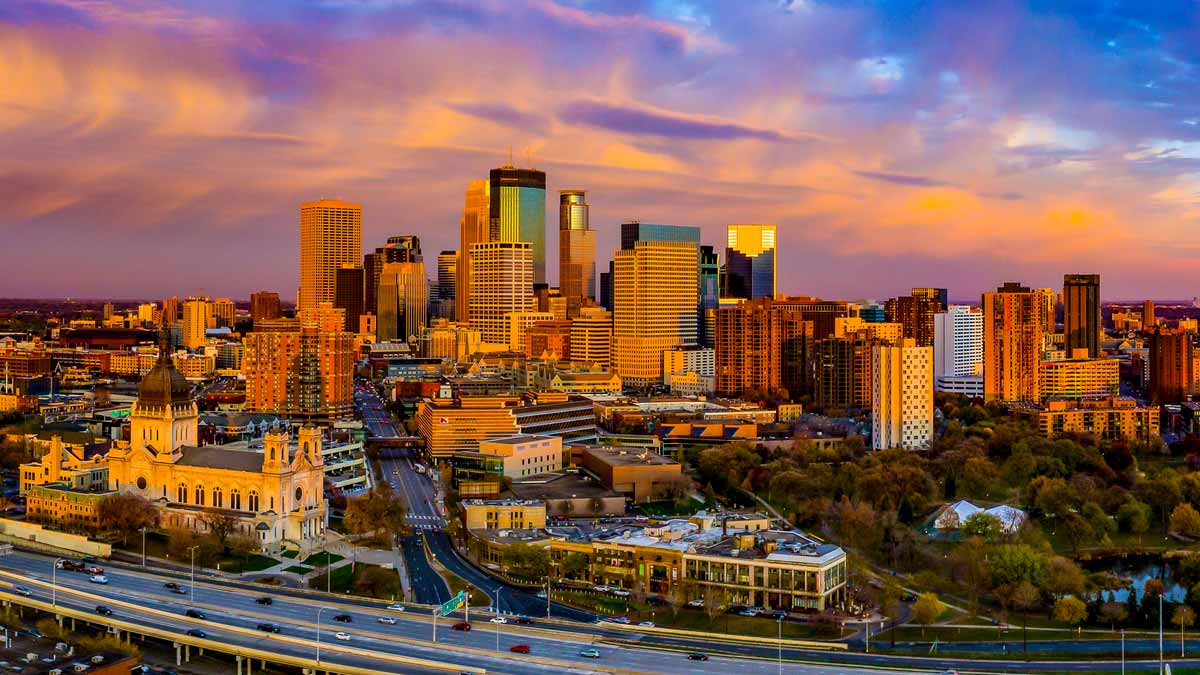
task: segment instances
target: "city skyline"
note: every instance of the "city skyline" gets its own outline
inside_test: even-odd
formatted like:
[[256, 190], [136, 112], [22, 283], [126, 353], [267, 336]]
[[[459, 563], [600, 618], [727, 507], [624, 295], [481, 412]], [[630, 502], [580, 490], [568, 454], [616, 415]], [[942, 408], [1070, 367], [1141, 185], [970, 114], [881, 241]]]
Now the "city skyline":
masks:
[[[464, 187], [509, 158], [547, 172], [546, 190], [587, 189], [600, 269], [617, 247], [618, 224], [631, 219], [702, 228], [702, 242], [719, 245], [729, 223], [767, 222], [779, 225], [779, 292], [847, 298], [895, 296], [914, 286], [948, 286], [953, 300], [971, 298], [1007, 279], [1054, 288], [1064, 273], [1101, 273], [1107, 299], [1188, 298], [1190, 252], [1195, 250], [1198, 139], [1193, 6], [1181, 2], [1090, 14], [1053, 7], [838, 6], [821, 3], [576, 5], [530, 0], [511, 13], [505, 3], [331, 6], [315, 10], [275, 4], [98, 2], [29, 0], [0, 7], [1, 138], [10, 151], [0, 164], [6, 190], [0, 220], [23, 243], [0, 254], [7, 272], [0, 297], [158, 297], [201, 289], [208, 295], [242, 298], [266, 288], [289, 300], [297, 286], [295, 205], [332, 195], [363, 204], [364, 249], [402, 232], [422, 236], [429, 250], [455, 249]], [[116, 275], [122, 255], [164, 262], [171, 275]], [[373, 65], [411, 61], [432, 53], [429, 72], [395, 72]], [[466, 41], [489, 53], [488, 67], [478, 68], [452, 48]], [[557, 247], [547, 242], [546, 269], [556, 284]]]

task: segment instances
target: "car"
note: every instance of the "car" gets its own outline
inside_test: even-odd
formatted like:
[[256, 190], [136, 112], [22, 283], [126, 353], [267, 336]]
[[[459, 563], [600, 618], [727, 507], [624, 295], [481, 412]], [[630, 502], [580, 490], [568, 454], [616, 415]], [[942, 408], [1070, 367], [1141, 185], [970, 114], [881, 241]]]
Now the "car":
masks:
[[639, 626], [644, 627], [655, 627], [655, 626], [654, 622], [650, 621], [643, 621], [638, 624]]
[[196, 619], [206, 620], [206, 615], [198, 610], [194, 609], [189, 609], [185, 612], [185, 616]]
[[605, 592], [609, 592], [613, 589], [606, 585], [595, 585], [592, 590], [603, 593]]
[[97, 558], [93, 556], [89, 555], [84, 555], [81, 559], [83, 563], [90, 564], [94, 564], [98, 562]]
[[335, 639], [343, 641], [350, 641], [351, 637], [348, 633], [338, 631], [340, 632], [335, 633]]
[[273, 604], [273, 599], [268, 596], [263, 596], [256, 599], [255, 602], [260, 605], [268, 605], [268, 606]]
[[530, 646], [527, 644], [518, 644], [510, 647], [510, 652], [525, 654], [530, 654]]
[[82, 563], [66, 559], [59, 559], [54, 563], [57, 569], [69, 571], [84, 571], [85, 567]]
[[167, 582], [163, 584], [164, 588], [172, 590], [179, 589], [180, 587], [178, 583], [174, 582]]
[[623, 589], [616, 589], [612, 591], [612, 594], [618, 597], [628, 597], [632, 594], [628, 591]]
[[538, 599], [547, 599], [547, 593], [544, 591], [539, 591], [539, 592], [535, 594]]
[[700, 652], [693, 652], [688, 654], [687, 658], [690, 660], [703, 661], [708, 661], [709, 659], [708, 655], [704, 653]]
[[189, 629], [186, 633], [188, 636], [200, 638], [206, 638], [207, 634], [204, 630], [200, 629]]
[[704, 599], [695, 599], [687, 602], [687, 606], [693, 608], [704, 608]]
[[109, 582], [106, 576], [102, 575], [93, 575], [89, 577], [89, 581], [93, 583], [104, 585], [108, 584]]
[[471, 625], [467, 622], [457, 622], [451, 627], [455, 630], [462, 631], [471, 631]]
[[352, 617], [348, 614], [338, 614], [333, 617], [333, 620], [339, 622], [348, 623], [352, 622]]
[[600, 659], [600, 652], [596, 649], [591, 648], [583, 650], [578, 655], [585, 658]]
[[13, 591], [17, 594], [23, 596], [28, 597], [32, 595], [32, 591], [28, 588], [23, 586], [18, 585], [13, 587]]
[[112, 616], [113, 612], [111, 609], [106, 606], [102, 605], [98, 605], [95, 609], [96, 613], [103, 616]]
[[526, 625], [530, 625], [534, 623], [533, 619], [531, 617], [522, 615], [514, 617], [513, 621], [517, 624]]
[[788, 611], [780, 609], [772, 612], [772, 617], [780, 620], [787, 619], [789, 615]]
[[103, 576], [104, 570], [97, 566], [91, 566], [87, 567], [85, 571], [90, 575], [95, 576]]
[[490, 619], [490, 622], [496, 624], [507, 624], [508, 622], [507, 618], [502, 616], [497, 616]]
[[903, 596], [903, 602], [915, 602], [917, 598], [914, 594], [908, 593]]
[[631, 620], [625, 616], [620, 616], [616, 617], [609, 619], [611, 622], [623, 624], [630, 624]]
[[392, 604], [386, 607], [387, 610], [402, 612], [405, 611], [405, 607], [400, 604]]
[[396, 619], [392, 617], [385, 616], [377, 617], [377, 622], [381, 624], [394, 625], [397, 623]]
[[280, 633], [280, 627], [273, 623], [266, 622], [264, 623], [258, 623], [256, 627], [260, 631], [273, 633], [277, 634]]
[[35, 629], [27, 630], [27, 634], [35, 638], [43, 638], [46, 636], [39, 631]]
[[954, 670], [943, 670], [940, 675], [958, 675], [958, 671]]
[[173, 594], [181, 595], [185, 595], [188, 593], [187, 589], [177, 586], [174, 588], [170, 589]]

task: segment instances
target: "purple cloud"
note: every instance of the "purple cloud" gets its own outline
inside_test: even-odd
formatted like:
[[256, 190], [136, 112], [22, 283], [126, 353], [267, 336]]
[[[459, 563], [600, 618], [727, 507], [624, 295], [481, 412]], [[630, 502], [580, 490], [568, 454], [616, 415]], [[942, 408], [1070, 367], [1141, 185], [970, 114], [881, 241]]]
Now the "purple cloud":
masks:
[[636, 135], [649, 135], [692, 140], [735, 140], [750, 139], [781, 142], [798, 142], [800, 139], [775, 130], [754, 127], [729, 121], [638, 107], [627, 106], [593, 100], [578, 100], [563, 106], [559, 116], [562, 121], [572, 124], [591, 126], [617, 132]]
[[953, 185], [954, 184], [942, 180], [923, 176], [869, 171], [854, 171], [853, 173], [861, 177], [893, 184], [918, 187], [937, 187]]

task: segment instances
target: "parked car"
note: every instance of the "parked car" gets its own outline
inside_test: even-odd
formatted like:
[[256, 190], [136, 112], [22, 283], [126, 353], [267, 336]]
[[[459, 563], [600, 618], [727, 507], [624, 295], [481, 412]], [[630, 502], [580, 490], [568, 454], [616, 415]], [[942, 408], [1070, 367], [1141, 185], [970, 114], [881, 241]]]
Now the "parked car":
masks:
[[273, 599], [268, 596], [263, 596], [256, 599], [255, 601], [257, 604], [269, 606], [273, 604]]
[[106, 576], [101, 574], [99, 575], [93, 575], [89, 577], [89, 581], [96, 584], [107, 585], [109, 581]]
[[687, 606], [693, 608], [704, 608], [704, 599], [695, 599], [687, 602]]
[[613, 589], [606, 585], [597, 585], [593, 587], [593, 591], [600, 592], [609, 592]]
[[112, 616], [113, 612], [111, 609], [106, 606], [102, 605], [98, 605], [95, 609], [96, 613], [103, 616]]
[[616, 589], [612, 591], [612, 594], [618, 597], [628, 597], [632, 594], [628, 591], [623, 589]]
[[352, 623], [352, 619], [351, 615], [342, 613], [334, 616], [332, 620], [345, 623]]
[[689, 653], [687, 658], [690, 660], [703, 661], [708, 661], [709, 659], [708, 655], [704, 653], [698, 652], [692, 652], [694, 653]]
[[381, 624], [394, 625], [397, 623], [396, 619], [392, 617], [386, 616], [382, 616], [377, 618], [377, 622]]
[[273, 623], [266, 622], [257, 624], [257, 629], [264, 632], [276, 633], [276, 634], [280, 633], [280, 627]]
[[462, 631], [471, 631], [471, 624], [464, 622], [457, 622], [451, 627], [455, 630]]
[[788, 618], [789, 614], [786, 610], [779, 609], [781, 610], [776, 610], [772, 612], [772, 616], [777, 619], [784, 619]]
[[186, 633], [188, 636], [200, 638], [207, 638], [207, 634], [204, 630], [200, 629], [189, 629]]
[[578, 655], [585, 658], [600, 659], [600, 652], [596, 649], [591, 648], [583, 650]]
[[510, 647], [510, 651], [516, 653], [526, 654], [530, 653], [530, 646], [526, 644], [517, 644]]
[[194, 609], [189, 609], [185, 612], [185, 616], [192, 618], [203, 620], [206, 620], [206, 615], [198, 610]]
[[351, 637], [348, 633], [338, 631], [340, 632], [335, 633], [335, 639], [342, 641], [350, 641]]

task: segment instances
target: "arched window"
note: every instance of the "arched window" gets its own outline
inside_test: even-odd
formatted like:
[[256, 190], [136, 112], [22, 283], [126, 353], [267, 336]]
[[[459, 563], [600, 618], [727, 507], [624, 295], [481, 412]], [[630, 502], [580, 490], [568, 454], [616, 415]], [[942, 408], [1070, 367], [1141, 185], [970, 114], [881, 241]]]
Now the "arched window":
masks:
[[187, 489], [185, 484], [182, 482], [178, 484], [177, 493], [177, 501], [180, 503], [187, 504]]
[[212, 506], [216, 508], [223, 508], [222, 491], [220, 487], [213, 487], [212, 496]]
[[252, 512], [258, 512], [259, 508], [259, 496], [257, 492], [252, 490], [248, 495], [248, 510]]
[[201, 506], [205, 506], [205, 495], [204, 488], [200, 485], [195, 486], [195, 504]]
[[276, 455], [275, 449], [276, 448], [272, 447], [269, 453], [269, 457], [270, 461], [275, 461]]
[[237, 510], [241, 510], [241, 495], [239, 490], [235, 488], [231, 490], [230, 497], [230, 508]]

